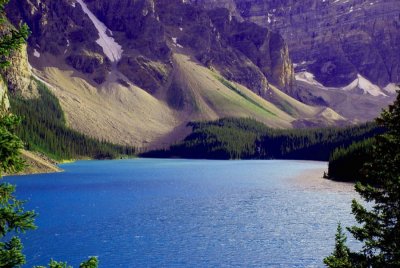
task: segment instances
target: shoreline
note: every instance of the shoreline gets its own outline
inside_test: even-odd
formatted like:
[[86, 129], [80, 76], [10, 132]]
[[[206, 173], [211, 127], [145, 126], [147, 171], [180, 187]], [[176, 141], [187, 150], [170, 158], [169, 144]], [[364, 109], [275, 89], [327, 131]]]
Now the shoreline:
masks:
[[336, 181], [329, 179], [323, 177], [323, 173], [327, 171], [327, 166], [325, 167], [320, 167], [310, 168], [302, 172], [296, 176], [291, 180], [291, 184], [297, 187], [303, 188], [311, 190], [336, 190], [342, 192], [355, 192], [354, 187], [355, 183], [351, 182], [344, 182]]
[[41, 174], [58, 173], [64, 171], [57, 165], [60, 164], [47, 156], [37, 152], [22, 150], [21, 153], [21, 157], [24, 159], [26, 167], [20, 172], [13, 174], [6, 174], [6, 176], [19, 176], [37, 174]]

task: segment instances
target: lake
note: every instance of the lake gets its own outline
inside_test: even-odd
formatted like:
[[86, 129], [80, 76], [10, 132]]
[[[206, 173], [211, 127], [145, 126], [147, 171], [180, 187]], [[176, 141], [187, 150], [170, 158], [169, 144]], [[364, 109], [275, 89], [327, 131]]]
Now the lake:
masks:
[[[63, 260], [76, 267], [89, 256], [98, 256], [101, 267], [323, 267], [322, 259], [333, 251], [335, 229], [339, 221], [346, 226], [353, 225], [354, 219], [350, 212], [350, 201], [357, 196], [352, 185], [332, 182], [320, 178], [327, 164], [323, 162], [295, 161], [227, 161], [152, 159], [109, 161], [81, 161], [61, 166], [66, 172], [56, 174], [34, 175], [6, 178], [6, 181], [17, 184], [17, 197], [29, 201], [24, 207], [35, 210], [39, 214], [36, 220], [38, 229], [22, 236], [29, 266], [47, 264], [50, 259]], [[354, 241], [349, 239], [349, 244], [355, 245]]]

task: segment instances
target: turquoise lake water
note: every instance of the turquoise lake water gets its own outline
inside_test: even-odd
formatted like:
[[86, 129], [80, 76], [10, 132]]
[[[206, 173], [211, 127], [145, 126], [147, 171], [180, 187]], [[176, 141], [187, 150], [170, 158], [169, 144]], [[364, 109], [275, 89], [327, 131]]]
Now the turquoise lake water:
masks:
[[6, 181], [17, 184], [17, 197], [28, 201], [25, 207], [34, 210], [39, 214], [35, 222], [39, 228], [24, 235], [23, 240], [29, 266], [47, 264], [50, 259], [63, 260], [76, 267], [89, 256], [99, 256], [100, 267], [317, 267], [323, 267], [322, 259], [332, 252], [336, 227], [339, 221], [347, 227], [355, 222], [350, 212], [350, 202], [356, 195], [351, 186], [303, 175], [310, 171], [327, 167], [325, 162], [290, 161], [227, 161], [137, 159], [112, 161], [79, 161], [75, 163], [62, 165], [64, 173], [15, 177], [7, 177]]

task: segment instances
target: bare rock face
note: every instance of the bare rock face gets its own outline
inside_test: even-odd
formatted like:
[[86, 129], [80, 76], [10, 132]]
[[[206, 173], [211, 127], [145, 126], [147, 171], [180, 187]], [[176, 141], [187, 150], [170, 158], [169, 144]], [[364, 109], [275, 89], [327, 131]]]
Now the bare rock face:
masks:
[[3, 79], [0, 79], [0, 104], [1, 102], [0, 111], [0, 115], [2, 114], [9, 109], [10, 105], [8, 97], [8, 91], [7, 86]]
[[221, 6], [230, 8], [232, 13], [247, 21], [251, 21], [279, 32], [283, 36], [289, 47], [290, 53], [297, 70], [306, 70], [312, 72], [320, 82], [327, 86], [338, 87], [346, 85], [353, 81], [359, 73], [375, 84], [384, 87], [388, 84], [400, 82], [400, 2], [396, 0], [354, 0], [350, 1], [338, 0], [306, 0], [302, 1], [288, 0], [280, 1], [268, 0], [193, 0], [194, 3], [210, 8]]
[[32, 75], [29, 64], [28, 59], [27, 52], [27, 48], [25, 44], [21, 49], [13, 52], [8, 59], [11, 65], [5, 69], [1, 71], [5, 80], [7, 83], [8, 90], [12, 93], [17, 93], [26, 98], [33, 98], [38, 96], [37, 86], [32, 80]]
[[[177, 43], [184, 48], [189, 48], [198, 60], [207, 67], [219, 70], [226, 78], [240, 83], [247, 86], [262, 97], [268, 88], [269, 82], [282, 88], [290, 87], [293, 80], [293, 71], [287, 47], [281, 36], [255, 24], [238, 20], [227, 9], [221, 8], [207, 11], [188, 4], [179, 4], [180, 1], [159, 1], [156, 7], [160, 20]], [[181, 6], [177, 11], [176, 6]]]
[[291, 88], [294, 79], [292, 64], [290, 59], [287, 45], [280, 35], [250, 22], [244, 22], [235, 18], [228, 9], [220, 9], [209, 11], [181, 0], [162, 1], [148, 0], [85, 0], [84, 3], [87, 7], [108, 30], [107, 35], [112, 37], [123, 49], [122, 57], [116, 62], [112, 62], [99, 44], [99, 35], [98, 28], [88, 16], [80, 3], [75, 0], [67, 0], [53, 1], [49, 0], [23, 1], [12, 0], [8, 8], [10, 16], [15, 24], [23, 20], [28, 23], [33, 33], [29, 43], [32, 50], [38, 55], [46, 53], [53, 55], [80, 72], [91, 78], [95, 83], [100, 84], [107, 80], [107, 74], [115, 68], [133, 83], [152, 94], [163, 90], [169, 86], [173, 75], [173, 47], [177, 42], [205, 66], [216, 69], [228, 79], [236, 81], [245, 85], [261, 96], [265, 96], [270, 83], [282, 88]]
[[[2, 104], [5, 100], [5, 105], [8, 106], [8, 100], [6, 94], [7, 90], [13, 93], [18, 92], [22, 96], [26, 98], [30, 98], [35, 97], [38, 95], [36, 84], [32, 82], [32, 76], [28, 60], [27, 49], [27, 45], [22, 45], [20, 49], [12, 52], [5, 59], [11, 64], [5, 69], [0, 70], [0, 73], [5, 82], [0, 93], [0, 100]], [[0, 30], [0, 36], [8, 34], [15, 28], [7, 22], [5, 22]]]
[[8, 16], [15, 25], [23, 21], [28, 24], [32, 33], [29, 39], [29, 45], [32, 56], [37, 58], [46, 53], [59, 58], [61, 62], [65, 62], [78, 70], [91, 75], [92, 81], [104, 81], [105, 77], [99, 77], [110, 70], [110, 63], [103, 53], [101, 47], [95, 42], [99, 37], [96, 29], [92, 23], [75, 1], [65, 0], [56, 1], [44, 0], [36, 1], [11, 1], [7, 7], [7, 12]]

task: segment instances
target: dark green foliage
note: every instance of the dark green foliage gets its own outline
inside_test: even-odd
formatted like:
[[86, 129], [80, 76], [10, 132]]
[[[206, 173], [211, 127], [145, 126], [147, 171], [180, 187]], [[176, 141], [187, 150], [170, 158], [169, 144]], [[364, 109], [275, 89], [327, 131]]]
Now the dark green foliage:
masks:
[[98, 266], [98, 261], [97, 257], [90, 257], [90, 259], [86, 261], [81, 263], [80, 266], [80, 268], [97, 268]]
[[[25, 257], [22, 252], [23, 246], [20, 240], [16, 235], [22, 232], [36, 228], [34, 221], [35, 213], [32, 211], [24, 211], [23, 202], [19, 200], [14, 196], [15, 186], [3, 182], [0, 186], [0, 267], [8, 268], [21, 267], [26, 261]], [[0, 180], [4, 172], [17, 172], [22, 170], [23, 166], [23, 161], [20, 155], [20, 151], [23, 147], [23, 143], [19, 137], [15, 134], [16, 126], [20, 123], [20, 119], [6, 111], [3, 102], [0, 108]], [[22, 25], [19, 30], [13, 30], [8, 34], [0, 36], [0, 69], [5, 67], [10, 64], [5, 58], [14, 50], [19, 49], [22, 44], [26, 41], [29, 31], [26, 25]], [[5, 25], [6, 19], [4, 13], [4, 5], [8, 3], [8, 0], [0, 0], [0, 27]], [[81, 264], [81, 268], [96, 268], [98, 263], [96, 259], [92, 258]], [[55, 268], [61, 268], [66, 267], [66, 264], [52, 262], [50, 267]], [[56, 117], [62, 121], [61, 114], [56, 112]]]
[[[48, 265], [48, 268], [68, 268], [72, 268], [72, 266], [70, 266], [65, 262], [58, 262], [53, 260], [52, 259]], [[34, 268], [47, 268], [46, 266], [34, 266]]]
[[[98, 266], [98, 261], [97, 257], [91, 257], [86, 261], [82, 262], [79, 267], [80, 268], [97, 268]], [[48, 268], [73, 268], [70, 266], [65, 262], [58, 262], [53, 260], [52, 259], [48, 265]], [[36, 266], [33, 268], [47, 268], [46, 266]]]
[[389, 106], [381, 115], [377, 120], [379, 124], [385, 127], [388, 131], [384, 134], [376, 137], [372, 161], [366, 164], [363, 173], [366, 179], [375, 179], [380, 187], [371, 186], [364, 183], [356, 183], [356, 190], [366, 202], [370, 202], [373, 205], [371, 210], [366, 209], [362, 204], [353, 199], [352, 211], [357, 221], [361, 226], [353, 226], [349, 230], [353, 236], [364, 244], [363, 250], [358, 255], [364, 259], [368, 266], [377, 267], [400, 267], [400, 93], [394, 104]]
[[373, 157], [372, 152], [374, 139], [372, 138], [360, 142], [356, 142], [352, 144], [348, 147], [343, 148], [343, 147], [335, 149], [331, 156], [329, 160], [328, 171], [328, 177], [331, 179], [341, 181], [358, 181], [362, 178], [361, 170], [365, 163], [372, 161]]
[[0, 156], [1, 160], [0, 167], [0, 177], [4, 173], [10, 173], [20, 171], [23, 167], [23, 161], [20, 155], [19, 150], [23, 148], [23, 144], [19, 137], [14, 134], [16, 126], [20, 123], [20, 119], [18, 117], [11, 115], [7, 114], [4, 116], [0, 116]]
[[333, 268], [353, 268], [353, 267], [350, 260], [350, 251], [346, 244], [347, 237], [345, 235], [341, 226], [341, 224], [338, 225], [336, 236], [335, 239], [335, 247], [334, 251], [331, 256], [324, 258], [324, 262], [328, 267]]
[[116, 145], [103, 141], [99, 141], [88, 137], [78, 132], [66, 127], [64, 115], [57, 99], [42, 83], [37, 82], [40, 97], [36, 99], [25, 99], [17, 95], [11, 95], [10, 100], [13, 113], [17, 114], [23, 118], [21, 126], [16, 132], [26, 144], [27, 149], [41, 152], [54, 158], [59, 160], [66, 159], [78, 159], [83, 157], [87, 157], [99, 159], [109, 159], [116, 158], [122, 155], [135, 155], [135, 149], [131, 147]]
[[[27, 25], [22, 23], [18, 29], [14, 29], [10, 28], [9, 32], [1, 36], [0, 41], [0, 68], [5, 68], [11, 63], [5, 58], [11, 54], [14, 51], [20, 48], [26, 41], [30, 33]], [[0, 25], [4, 25], [8, 22], [4, 13], [4, 7], [10, 0], [0, 0]]]
[[3, 182], [0, 186], [0, 242], [0, 267], [19, 267], [23, 264], [25, 264], [25, 257], [22, 253], [22, 249], [23, 247], [19, 238], [14, 235], [8, 241], [6, 237], [8, 237], [10, 233], [17, 234], [35, 228], [34, 222], [35, 213], [32, 211], [25, 212], [23, 208], [23, 203], [14, 197], [15, 186], [4, 183]]
[[[368, 208], [354, 199], [352, 203], [352, 212], [358, 224], [348, 229], [352, 236], [363, 244], [361, 252], [350, 252], [351, 267], [379, 267], [391, 268], [400, 267], [400, 93], [394, 104], [382, 113], [380, 118], [377, 119], [378, 124], [388, 130], [384, 134], [378, 135], [375, 139], [372, 150], [373, 159], [367, 163], [361, 173], [362, 174], [361, 181], [357, 183], [355, 188], [365, 202], [369, 204]], [[375, 187], [364, 182], [368, 180], [376, 182]], [[335, 258], [335, 254], [327, 258]]]
[[[3, 183], [0, 186], [0, 267], [19, 267], [25, 263], [25, 257], [22, 252], [23, 247], [21, 241], [16, 235], [19, 233], [35, 228], [33, 221], [35, 214], [33, 211], [24, 211], [22, 202], [16, 199], [14, 195], [15, 187], [9, 184]], [[20, 171], [23, 167], [23, 162], [18, 151], [23, 147], [23, 142], [14, 134], [15, 126], [19, 122], [18, 118], [7, 113], [4, 107], [4, 103], [1, 103], [0, 112], [0, 179], [4, 172], [9, 172]], [[0, 37], [0, 69], [5, 67], [10, 64], [5, 58], [13, 51], [19, 48], [24, 43], [28, 36], [28, 28], [24, 25], [18, 30], [12, 30], [11, 32]], [[4, 5], [9, 1], [5, 0], [0, 0], [0, 26], [4, 25], [6, 21], [4, 13]]]
[[283, 130], [274, 130], [261, 138], [261, 152], [265, 156], [269, 158], [291, 159], [312, 160], [316, 160], [327, 161], [334, 150], [339, 147], [344, 147], [349, 145], [356, 141], [360, 141], [373, 136], [384, 131], [380, 128], [377, 128], [375, 124], [370, 123], [357, 126], [353, 126], [344, 128], [336, 128], [332, 127], [328, 128]]
[[286, 159], [319, 160], [327, 161], [331, 153], [335, 148], [347, 146], [353, 142], [368, 138], [383, 131], [374, 124], [367, 124], [344, 128], [332, 128], [310, 129], [279, 130], [269, 128], [261, 123], [251, 119], [236, 119], [231, 118], [208, 122], [190, 123], [194, 131], [181, 143], [171, 146], [170, 150], [160, 151], [155, 151], [143, 154], [144, 156], [163, 157], [201, 158], [208, 159]]

